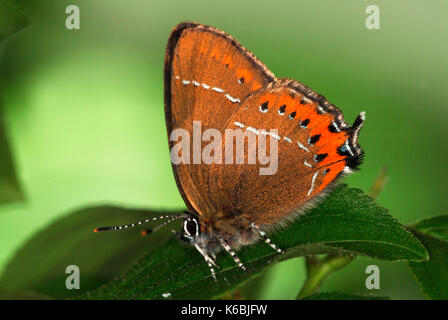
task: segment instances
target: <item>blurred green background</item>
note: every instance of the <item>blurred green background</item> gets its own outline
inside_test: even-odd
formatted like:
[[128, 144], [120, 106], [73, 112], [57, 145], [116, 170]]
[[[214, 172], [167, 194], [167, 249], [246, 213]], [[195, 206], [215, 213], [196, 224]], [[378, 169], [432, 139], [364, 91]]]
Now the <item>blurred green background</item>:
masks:
[[[447, 98], [448, 76], [447, 1], [374, 1], [380, 8], [381, 30], [367, 30], [365, 9], [372, 1], [180, 1], [133, 0], [129, 1], [21, 1], [29, 17], [30, 25], [0, 45], [1, 104], [8, 137], [19, 179], [26, 201], [0, 205], [0, 274], [17, 252], [34, 234], [73, 210], [95, 205], [117, 205], [135, 208], [176, 209], [184, 207], [171, 171], [163, 110], [163, 65], [165, 45], [171, 30], [179, 22], [190, 20], [215, 26], [234, 36], [270, 68], [279, 77], [292, 77], [307, 84], [341, 108], [350, 123], [362, 109], [367, 112], [367, 120], [359, 141], [367, 152], [361, 171], [345, 179], [350, 185], [368, 191], [383, 164], [388, 167], [389, 180], [378, 201], [404, 224], [427, 217], [447, 213], [446, 177], [448, 107]], [[381, 270], [381, 288], [373, 293], [398, 299], [423, 298], [405, 263], [384, 263], [368, 258], [359, 258], [345, 269], [331, 276], [322, 289], [359, 293], [372, 293], [365, 289], [365, 268], [370, 264], [379, 265]], [[243, 296], [250, 298], [289, 299], [296, 297], [305, 274], [303, 259], [295, 259], [276, 265], [259, 278], [251, 281], [242, 289]], [[68, 31], [65, 27], [65, 8], [72, 3], [78, 5], [81, 13], [81, 30]]]

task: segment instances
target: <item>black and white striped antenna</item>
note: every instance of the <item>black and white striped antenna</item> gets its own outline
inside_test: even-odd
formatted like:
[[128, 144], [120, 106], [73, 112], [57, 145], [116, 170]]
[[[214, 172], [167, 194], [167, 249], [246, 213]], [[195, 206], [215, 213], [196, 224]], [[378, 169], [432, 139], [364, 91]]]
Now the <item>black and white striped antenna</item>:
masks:
[[158, 220], [166, 219], [168, 220], [152, 229], [148, 229], [141, 233], [145, 235], [158, 230], [162, 227], [180, 218], [186, 217], [186, 215], [184, 214], [180, 214], [178, 215], [164, 215], [156, 217], [150, 218], [133, 223], [132, 224], [115, 226], [110, 226], [95, 228], [94, 231], [95, 232], [111, 231], [120, 230], [131, 228], [150, 222]]

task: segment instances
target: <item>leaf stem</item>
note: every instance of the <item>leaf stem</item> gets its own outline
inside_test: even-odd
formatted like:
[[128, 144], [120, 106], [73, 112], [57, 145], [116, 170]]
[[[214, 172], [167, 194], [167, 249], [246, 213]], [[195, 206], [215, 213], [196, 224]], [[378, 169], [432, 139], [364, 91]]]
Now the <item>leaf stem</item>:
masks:
[[297, 297], [297, 299], [301, 299], [307, 296], [309, 296], [315, 293], [330, 274], [343, 268], [351, 262], [356, 256], [340, 255], [329, 255], [319, 260], [316, 256], [306, 256], [306, 262], [307, 276], [302, 288]]

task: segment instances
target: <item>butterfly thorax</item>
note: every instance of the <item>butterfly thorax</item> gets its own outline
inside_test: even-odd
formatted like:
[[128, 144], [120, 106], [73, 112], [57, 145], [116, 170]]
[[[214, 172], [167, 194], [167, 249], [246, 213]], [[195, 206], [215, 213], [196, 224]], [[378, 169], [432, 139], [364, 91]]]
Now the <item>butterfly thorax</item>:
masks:
[[251, 221], [244, 215], [224, 211], [207, 217], [203, 217], [190, 214], [184, 219], [181, 230], [178, 234], [179, 238], [183, 241], [199, 247], [208, 253], [213, 255], [220, 251], [223, 242], [237, 251], [242, 246], [251, 244], [255, 242], [259, 239], [259, 233], [254, 230], [251, 226]]

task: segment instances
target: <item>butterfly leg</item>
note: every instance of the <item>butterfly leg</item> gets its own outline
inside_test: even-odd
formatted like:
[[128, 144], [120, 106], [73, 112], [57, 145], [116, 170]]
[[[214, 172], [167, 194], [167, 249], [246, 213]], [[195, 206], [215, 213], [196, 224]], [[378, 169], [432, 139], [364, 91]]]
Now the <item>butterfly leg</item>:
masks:
[[216, 274], [214, 268], [214, 266], [218, 268], [218, 267], [213, 259], [200, 247], [196, 244], [195, 243], [195, 248], [200, 252], [210, 269], [211, 274], [215, 282], [217, 281]]
[[271, 241], [271, 240], [266, 234], [259, 226], [254, 223], [252, 223], [250, 228], [254, 228], [260, 235], [267, 244], [272, 248], [279, 253], [283, 253], [283, 250], [281, 249]]
[[220, 239], [221, 244], [224, 248], [232, 257], [235, 262], [239, 267], [245, 271], [247, 270], [246, 268], [240, 260], [236, 255], [235, 251], [233, 251], [233, 250], [224, 240]]

